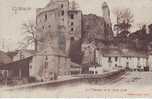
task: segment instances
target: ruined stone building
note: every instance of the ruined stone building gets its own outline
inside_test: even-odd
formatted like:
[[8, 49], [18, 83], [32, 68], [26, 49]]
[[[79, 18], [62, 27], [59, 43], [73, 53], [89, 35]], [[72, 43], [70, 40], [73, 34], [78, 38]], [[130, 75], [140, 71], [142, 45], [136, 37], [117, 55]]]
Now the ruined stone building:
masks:
[[102, 14], [105, 21], [107, 25], [112, 26], [110, 15], [110, 10], [108, 4], [105, 2], [103, 2], [102, 7]]
[[[109, 41], [111, 40], [113, 36], [112, 32], [110, 16], [110, 11], [108, 5], [104, 2], [102, 6], [103, 13], [103, 17], [98, 16], [90, 14], [88, 15], [83, 15], [81, 10], [76, 9], [72, 9], [74, 8], [69, 6], [71, 6], [69, 0], [50, 0], [50, 2], [43, 8], [41, 8], [37, 9], [36, 14], [37, 33], [38, 43], [38, 52], [42, 55], [36, 54], [34, 59], [33, 64], [36, 64], [36, 60], [43, 63], [41, 63], [42, 67], [46, 62], [48, 64], [47, 60], [54, 62], [55, 62], [54, 60], [56, 60], [56, 64], [57, 67], [60, 62], [60, 58], [59, 57], [65, 58], [65, 60], [69, 60], [66, 58], [70, 57], [68, 58], [73, 62], [80, 64], [82, 63], [83, 54], [82, 51], [82, 45], [89, 43], [93, 41], [97, 41], [100, 42], [99, 44], [104, 46], [105, 42]], [[50, 74], [54, 75], [59, 74], [63, 75], [65, 74], [69, 74], [67, 70], [63, 70], [70, 67], [68, 66], [70, 65], [65, 65], [63, 69], [61, 70], [66, 72], [59, 73], [55, 72], [51, 72]], [[50, 52], [47, 51], [53, 51], [54, 49], [59, 52], [63, 53], [66, 55], [54, 54], [52, 53], [48, 55], [45, 54]], [[45, 60], [46, 57], [51, 57], [51, 59], [49, 59]], [[51, 64], [47, 66], [56, 66]], [[40, 52], [45, 52], [43, 53]], [[69, 61], [64, 61], [67, 62]]]
[[98, 16], [93, 14], [83, 15], [83, 27], [82, 25], [83, 29], [82, 31], [83, 38], [82, 36], [83, 42], [84, 43], [89, 43], [93, 41], [96, 41], [97, 44], [99, 42], [101, 46], [101, 43], [104, 48], [104, 44], [107, 42], [112, 40], [113, 38], [112, 23], [111, 24], [110, 14], [110, 10], [106, 2], [105, 1], [102, 5], [102, 15], [104, 16]]
[[70, 57], [69, 59], [70, 54], [70, 50], [71, 46], [70, 46], [73, 42], [78, 41], [81, 39], [81, 24], [82, 12], [78, 10], [74, 9], [72, 9], [68, 6], [70, 6], [69, 0], [50, 0], [50, 2], [43, 8], [41, 8], [37, 9], [36, 14], [37, 33], [38, 43], [38, 53], [34, 56], [31, 70], [31, 76], [34, 77], [38, 78], [40, 80], [49, 80], [54, 79], [57, 77], [55, 76], [60, 76], [69, 75], [70, 73]]
[[[83, 20], [82, 31], [83, 31], [82, 34], [82, 53], [84, 54], [82, 60], [82, 64], [84, 64], [88, 66], [92, 64], [89, 63], [93, 63], [94, 59], [93, 59], [86, 61], [87, 59], [84, 58], [90, 57], [94, 57], [94, 50], [98, 49], [97, 48], [101, 49], [104, 48], [111, 47], [113, 46], [109, 44], [112, 43], [113, 38], [113, 34], [111, 21], [110, 16], [110, 10], [106, 2], [105, 1], [102, 5], [102, 10], [101, 8], [103, 16], [98, 16], [93, 14], [83, 15], [83, 19], [82, 22]], [[90, 54], [88, 53], [86, 56], [85, 52], [86, 53], [89, 52], [90, 52]], [[92, 52], [89, 51], [93, 50], [92, 51]], [[93, 47], [94, 46], [96, 47]], [[83, 50], [84, 49], [86, 50]]]
[[50, 2], [47, 6], [43, 8], [37, 9], [37, 26], [39, 42], [38, 47], [39, 45], [39, 50], [42, 50], [48, 47], [49, 46], [57, 47], [61, 49], [66, 52], [67, 56], [69, 54], [70, 42], [72, 40], [79, 40], [81, 37], [81, 24], [82, 12], [78, 10], [76, 10], [70, 9], [69, 4], [69, 0], [50, 0]]

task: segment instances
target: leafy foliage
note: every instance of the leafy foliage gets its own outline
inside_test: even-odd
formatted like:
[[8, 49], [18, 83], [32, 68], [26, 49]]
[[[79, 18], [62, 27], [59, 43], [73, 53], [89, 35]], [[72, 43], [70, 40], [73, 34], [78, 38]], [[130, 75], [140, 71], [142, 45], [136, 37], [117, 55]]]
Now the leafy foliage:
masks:
[[125, 9], [116, 9], [115, 12], [114, 12], [117, 18], [117, 22], [114, 26], [114, 28], [117, 32], [117, 34], [121, 33], [123, 31], [128, 31], [131, 27], [134, 20], [133, 17], [134, 17], [129, 8]]

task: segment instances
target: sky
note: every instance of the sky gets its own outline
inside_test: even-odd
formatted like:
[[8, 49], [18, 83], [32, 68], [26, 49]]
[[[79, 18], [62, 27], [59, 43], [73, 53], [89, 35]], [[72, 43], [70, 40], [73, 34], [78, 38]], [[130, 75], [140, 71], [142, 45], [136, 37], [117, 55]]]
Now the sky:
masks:
[[[30, 20], [35, 20], [36, 14], [35, 12], [36, 8], [41, 8], [45, 6], [49, 1], [50, 0], [0, 0], [0, 23], [1, 21], [0, 28], [0, 49], [11, 50], [13, 50], [17, 48], [18, 44], [18, 42], [22, 40], [24, 36], [21, 25], [26, 22]], [[101, 7], [102, 3], [105, 1], [107, 2], [110, 8], [111, 14], [111, 19], [113, 24], [115, 23], [115, 19], [116, 19], [113, 13], [114, 9], [126, 8], [130, 8], [132, 12], [134, 15], [134, 29], [137, 29], [139, 23], [140, 24], [148, 24], [152, 23], [152, 0], [75, 0], [79, 5], [79, 7], [83, 12], [83, 14], [88, 14], [90, 13], [99, 15], [97, 16], [102, 16], [102, 12]], [[13, 10], [17, 8], [27, 8], [16, 12]]]

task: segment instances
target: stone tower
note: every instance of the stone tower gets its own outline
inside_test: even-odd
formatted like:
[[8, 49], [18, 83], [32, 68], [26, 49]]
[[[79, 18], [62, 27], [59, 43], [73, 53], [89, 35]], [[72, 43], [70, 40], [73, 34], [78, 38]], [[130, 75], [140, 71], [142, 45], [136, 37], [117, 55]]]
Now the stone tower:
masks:
[[105, 26], [104, 33], [105, 37], [104, 35], [106, 41], [111, 41], [113, 38], [112, 25], [110, 15], [110, 10], [108, 4], [105, 2], [103, 2], [102, 7], [103, 17], [105, 21], [105, 25], [103, 26]]
[[72, 43], [72, 42], [79, 41], [81, 38], [81, 28], [82, 12], [79, 10], [74, 10], [69, 8], [70, 3], [69, 0], [50, 0], [50, 2], [43, 8], [41, 8], [37, 9], [36, 24], [37, 22], [37, 34], [39, 39], [38, 50], [41, 51], [51, 46], [57, 48], [61, 49], [69, 56], [70, 47]]
[[103, 2], [102, 6], [102, 10], [103, 16], [106, 22], [110, 27], [111, 25], [111, 21], [110, 14], [110, 10], [108, 4], [105, 2]]
[[[50, 0], [50, 2], [43, 8], [41, 8], [37, 9], [37, 14], [36, 19], [37, 27], [39, 38], [41, 42], [39, 42], [39, 51], [43, 50], [49, 47], [49, 46], [58, 47], [64, 50], [65, 52], [69, 47], [67, 46], [69, 46], [67, 42], [70, 42], [66, 40], [68, 39], [66, 35], [68, 35], [68, 18], [69, 2], [68, 0]], [[63, 44], [64, 43], [66, 44]]]

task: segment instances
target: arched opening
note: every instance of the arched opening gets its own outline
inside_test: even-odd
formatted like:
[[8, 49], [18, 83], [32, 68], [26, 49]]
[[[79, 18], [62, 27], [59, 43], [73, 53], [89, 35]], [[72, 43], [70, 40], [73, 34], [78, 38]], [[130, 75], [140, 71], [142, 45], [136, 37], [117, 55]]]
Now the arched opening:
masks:
[[69, 40], [74, 41], [75, 40], [74, 37], [70, 37], [72, 38]]

